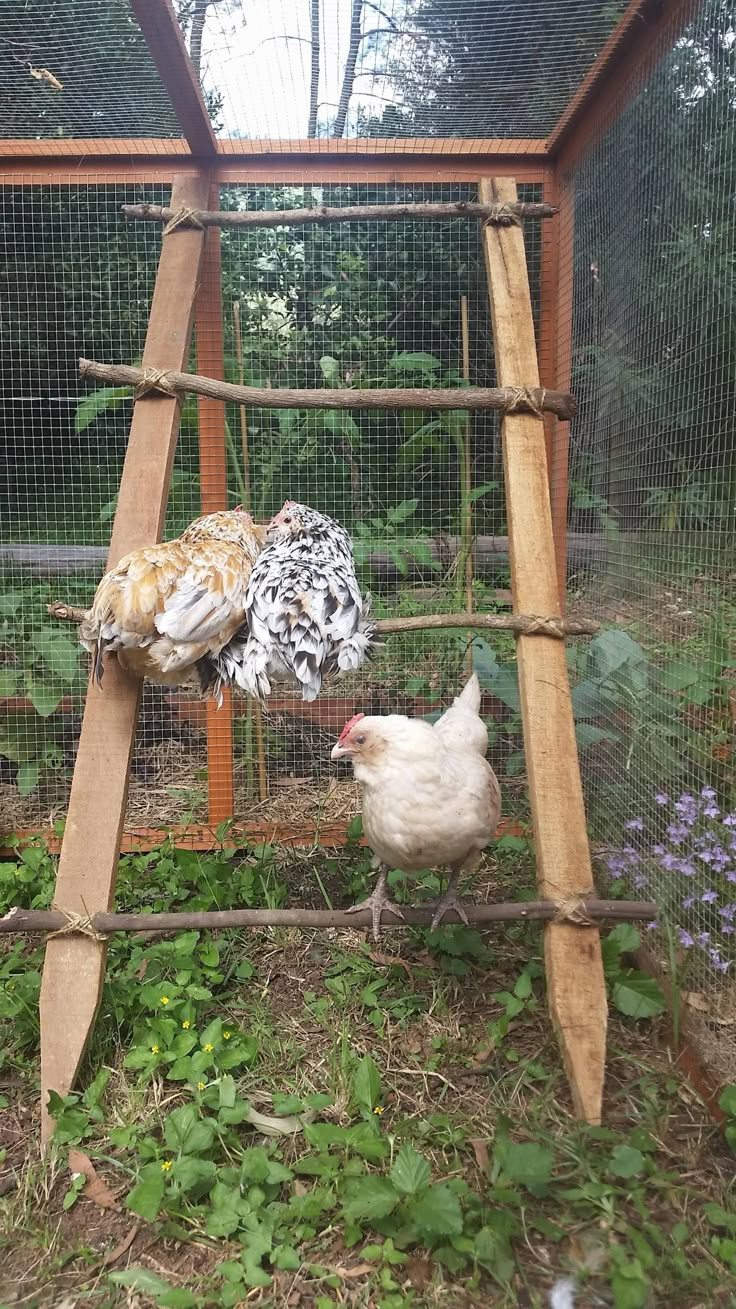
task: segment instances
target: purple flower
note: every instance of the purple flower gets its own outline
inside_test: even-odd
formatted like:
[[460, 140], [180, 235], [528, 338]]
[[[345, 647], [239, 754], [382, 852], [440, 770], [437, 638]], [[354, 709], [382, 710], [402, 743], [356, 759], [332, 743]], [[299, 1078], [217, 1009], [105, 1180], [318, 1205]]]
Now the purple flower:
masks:
[[681, 906], [684, 910], [688, 910], [692, 908], [695, 902], [695, 896], [688, 896], [681, 901]]
[[725, 873], [726, 879], [727, 880], [732, 883], [736, 883], [736, 871], [730, 871]]
[[721, 933], [726, 936], [733, 935], [736, 929], [732, 925], [724, 924], [721, 928]]
[[636, 817], [626, 821], [624, 825], [625, 830], [643, 832], [644, 830], [644, 823], [642, 817]]
[[713, 803], [709, 803], [704, 807], [703, 812], [704, 816], [714, 819], [720, 817], [720, 809]]
[[652, 920], [646, 924], [646, 930], [649, 931], [657, 930], [659, 926], [657, 920]]
[[718, 893], [715, 890], [711, 889], [703, 893], [700, 900], [704, 903], [712, 903], [716, 901], [718, 897]]
[[714, 856], [712, 850], [704, 850], [699, 853], [698, 857], [701, 861], [707, 865], [710, 865], [713, 861]]
[[724, 826], [729, 827], [736, 827], [736, 813], [729, 813], [722, 818], [722, 822]]
[[730, 920], [736, 916], [736, 903], [729, 903], [724, 906], [719, 908], [719, 913], [722, 917]]
[[669, 804], [669, 797], [664, 793], [659, 793], [655, 794], [655, 800], [657, 804], [661, 806]]
[[702, 789], [700, 794], [702, 798], [707, 800], [711, 800], [715, 799], [716, 795], [715, 790], [711, 787], [707, 786]]
[[646, 875], [640, 872], [634, 873], [633, 882], [633, 886], [635, 890], [640, 890], [647, 886], [648, 882]]
[[710, 932], [703, 931], [698, 934], [697, 940], [700, 944], [705, 945], [710, 941]]
[[678, 933], [680, 944], [686, 948], [691, 948], [694, 944], [694, 940], [690, 933], [683, 928], [679, 928]]
[[694, 876], [696, 872], [695, 866], [687, 860], [674, 860], [673, 867], [676, 867], [681, 874], [688, 877]]
[[667, 836], [671, 843], [678, 846], [689, 834], [689, 827], [683, 824], [670, 824], [667, 828]]

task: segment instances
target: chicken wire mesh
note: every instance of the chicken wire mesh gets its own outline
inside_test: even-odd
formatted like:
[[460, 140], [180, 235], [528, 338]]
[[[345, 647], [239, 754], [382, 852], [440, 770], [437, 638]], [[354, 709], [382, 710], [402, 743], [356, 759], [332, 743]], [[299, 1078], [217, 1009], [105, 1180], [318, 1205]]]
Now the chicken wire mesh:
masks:
[[[591, 830], [607, 847], [607, 874], [640, 894], [654, 893], [673, 928], [672, 948], [691, 992], [721, 1021], [735, 1017], [733, 931], [736, 918], [736, 829], [733, 767], [736, 667], [733, 545], [736, 474], [734, 434], [734, 253], [736, 233], [733, 127], [736, 49], [732, 15], [724, 5], [708, 0], [683, 33], [669, 32], [649, 74], [637, 87], [623, 87], [611, 113], [612, 126], [573, 168], [567, 180], [574, 196], [572, 335], [572, 387], [581, 409], [573, 428], [570, 474], [571, 585], [582, 607], [612, 629], [579, 662], [575, 709], [589, 743], [582, 756]], [[733, 1077], [733, 1043], [710, 1037], [710, 1046], [728, 1051], [728, 1076]], [[664, 936], [655, 945], [668, 958]]]
[[[4, 447], [5, 543], [0, 549], [4, 578], [2, 793], [4, 826], [24, 828], [64, 816], [78, 736], [87, 664], [72, 629], [61, 628], [44, 610], [51, 598], [88, 604], [104, 564], [130, 418], [129, 396], [118, 388], [83, 387], [77, 376], [78, 355], [135, 362], [141, 354], [161, 235], [154, 225], [124, 223], [119, 204], [142, 198], [165, 203], [163, 187], [25, 187], [15, 182], [4, 191], [5, 277], [10, 291], [7, 354], [12, 380]], [[501, 460], [496, 418], [490, 414], [346, 413], [209, 408], [204, 418], [194, 396], [185, 401], [165, 535], [172, 537], [198, 513], [205, 487], [209, 508], [251, 500], [255, 517], [264, 522], [290, 497], [336, 516], [354, 534], [362, 584], [373, 591], [378, 615], [415, 614], [465, 606], [465, 583], [459, 568], [463, 493], [471, 492], [479, 557], [474, 598], [475, 607], [509, 607]], [[216, 300], [199, 309], [193, 365], [216, 361], [224, 343], [224, 376], [259, 386], [453, 385], [464, 377], [461, 299], [468, 304], [468, 375], [474, 384], [492, 386], [495, 375], [485, 273], [477, 224], [450, 219], [439, 224], [362, 222], [303, 229], [223, 230], [221, 241], [222, 322]], [[264, 714], [268, 801], [260, 803], [254, 725], [247, 703], [234, 699], [232, 753], [221, 716], [208, 713], [192, 694], [147, 686], [134, 756], [126, 828], [164, 828], [173, 823], [206, 823], [213, 815], [271, 823], [307, 833], [357, 813], [357, 789], [329, 763], [329, 743], [356, 709], [430, 714], [457, 691], [466, 661], [467, 635], [430, 633], [392, 640], [363, 674], [340, 682], [310, 706], [280, 688]], [[476, 195], [468, 184], [383, 185], [351, 182], [222, 188], [223, 208], [287, 208], [317, 203], [448, 202]], [[525, 233], [535, 308], [539, 307], [541, 229], [531, 222]], [[518, 726], [510, 720], [499, 725], [493, 751], [499, 772], [518, 747]], [[464, 489], [460, 472], [466, 438], [473, 454], [471, 486]], [[30, 309], [42, 297], [47, 308], [39, 335]], [[521, 199], [540, 200], [541, 186], [520, 187]], [[248, 492], [243, 483], [244, 439], [251, 471]]]

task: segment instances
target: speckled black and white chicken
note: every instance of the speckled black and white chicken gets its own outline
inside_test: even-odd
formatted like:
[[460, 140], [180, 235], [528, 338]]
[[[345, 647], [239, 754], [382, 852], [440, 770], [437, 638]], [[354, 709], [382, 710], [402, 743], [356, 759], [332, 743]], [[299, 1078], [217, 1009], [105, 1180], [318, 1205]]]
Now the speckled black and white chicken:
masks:
[[261, 701], [271, 694], [272, 681], [288, 680], [297, 684], [306, 702], [318, 698], [324, 677], [359, 669], [376, 641], [374, 625], [370, 618], [370, 596], [362, 597], [356, 576], [350, 536], [338, 522], [307, 506], [288, 500], [268, 526], [267, 543], [251, 573], [245, 600], [245, 621], [239, 632], [211, 662], [217, 684], [236, 685]]

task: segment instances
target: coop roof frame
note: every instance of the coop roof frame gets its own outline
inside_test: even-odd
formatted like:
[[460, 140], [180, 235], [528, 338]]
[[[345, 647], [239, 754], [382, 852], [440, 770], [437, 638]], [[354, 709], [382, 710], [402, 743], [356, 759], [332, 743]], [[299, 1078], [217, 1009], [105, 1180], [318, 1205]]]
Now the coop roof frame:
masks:
[[171, 0], [131, 0], [132, 8], [182, 130], [182, 139], [166, 138], [19, 139], [0, 141], [0, 172], [15, 179], [21, 173], [24, 181], [87, 184], [94, 180], [121, 181], [144, 172], [151, 181], [169, 181], [173, 173], [185, 174], [206, 169], [222, 183], [328, 181], [334, 173], [356, 169], [367, 180], [397, 181], [476, 180], [503, 161], [519, 181], [540, 181], [545, 167], [567, 167], [611, 121], [623, 99], [629, 98], [660, 52], [662, 36], [669, 28], [674, 38], [697, 9], [697, 0], [632, 0], [547, 138], [456, 138], [286, 139], [262, 141], [243, 138], [217, 138]]

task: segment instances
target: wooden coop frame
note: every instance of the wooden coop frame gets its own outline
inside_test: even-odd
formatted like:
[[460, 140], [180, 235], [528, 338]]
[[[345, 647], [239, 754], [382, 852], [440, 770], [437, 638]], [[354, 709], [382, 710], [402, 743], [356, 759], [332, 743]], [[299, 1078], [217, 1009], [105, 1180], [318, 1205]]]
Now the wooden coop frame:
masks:
[[[694, 0], [633, 0], [547, 139], [405, 139], [259, 141], [216, 138], [170, 0], [130, 0], [183, 132], [183, 139], [63, 139], [0, 141], [0, 184], [9, 185], [97, 186], [123, 182], [171, 184], [170, 208], [180, 215], [217, 210], [221, 183], [466, 182], [478, 184], [481, 204], [514, 205], [517, 182], [538, 184], [555, 213], [542, 224], [541, 303], [536, 345], [521, 227], [486, 224], [484, 238], [499, 387], [569, 391], [571, 373], [574, 209], [571, 172], [584, 151], [620, 110], [621, 93], [630, 98], [659, 55], [664, 37], [675, 39], [696, 8]], [[528, 403], [505, 411], [502, 422], [514, 603], [521, 694], [540, 895], [535, 905], [477, 907], [469, 916], [477, 923], [522, 918], [545, 920], [545, 954], [551, 1014], [561, 1043], [577, 1117], [600, 1122], [605, 1062], [606, 998], [597, 921], [605, 917], [651, 918], [654, 906], [596, 901], [593, 884], [564, 651], [569, 421]], [[153, 846], [162, 833], [148, 830], [123, 831], [127, 784], [142, 687], [110, 661], [104, 695], [87, 698], [58, 873], [55, 912], [11, 911], [0, 931], [49, 930], [41, 995], [42, 1142], [53, 1127], [44, 1103], [49, 1088], [65, 1094], [74, 1083], [97, 1012], [104, 977], [107, 931], [140, 929], [135, 915], [111, 914], [119, 853]], [[162, 246], [142, 364], [147, 379], [184, 370], [194, 322], [198, 330], [198, 372], [213, 380], [225, 377], [219, 227], [184, 222], [170, 224]], [[149, 389], [134, 408], [108, 562], [160, 538], [178, 432], [179, 394]], [[210, 824], [171, 833], [175, 842], [197, 849], [212, 849], [217, 825], [233, 816], [232, 716], [206, 705]], [[219, 509], [226, 503], [227, 469], [221, 397], [199, 394], [202, 513]], [[284, 923], [302, 926], [361, 925], [364, 915], [298, 910], [145, 916], [145, 926], [249, 926]], [[293, 832], [245, 823], [227, 834], [232, 839], [339, 844], [346, 834], [339, 825], [317, 832]], [[518, 628], [530, 618], [559, 624], [559, 630]], [[428, 922], [428, 910], [407, 911], [408, 922]]]

